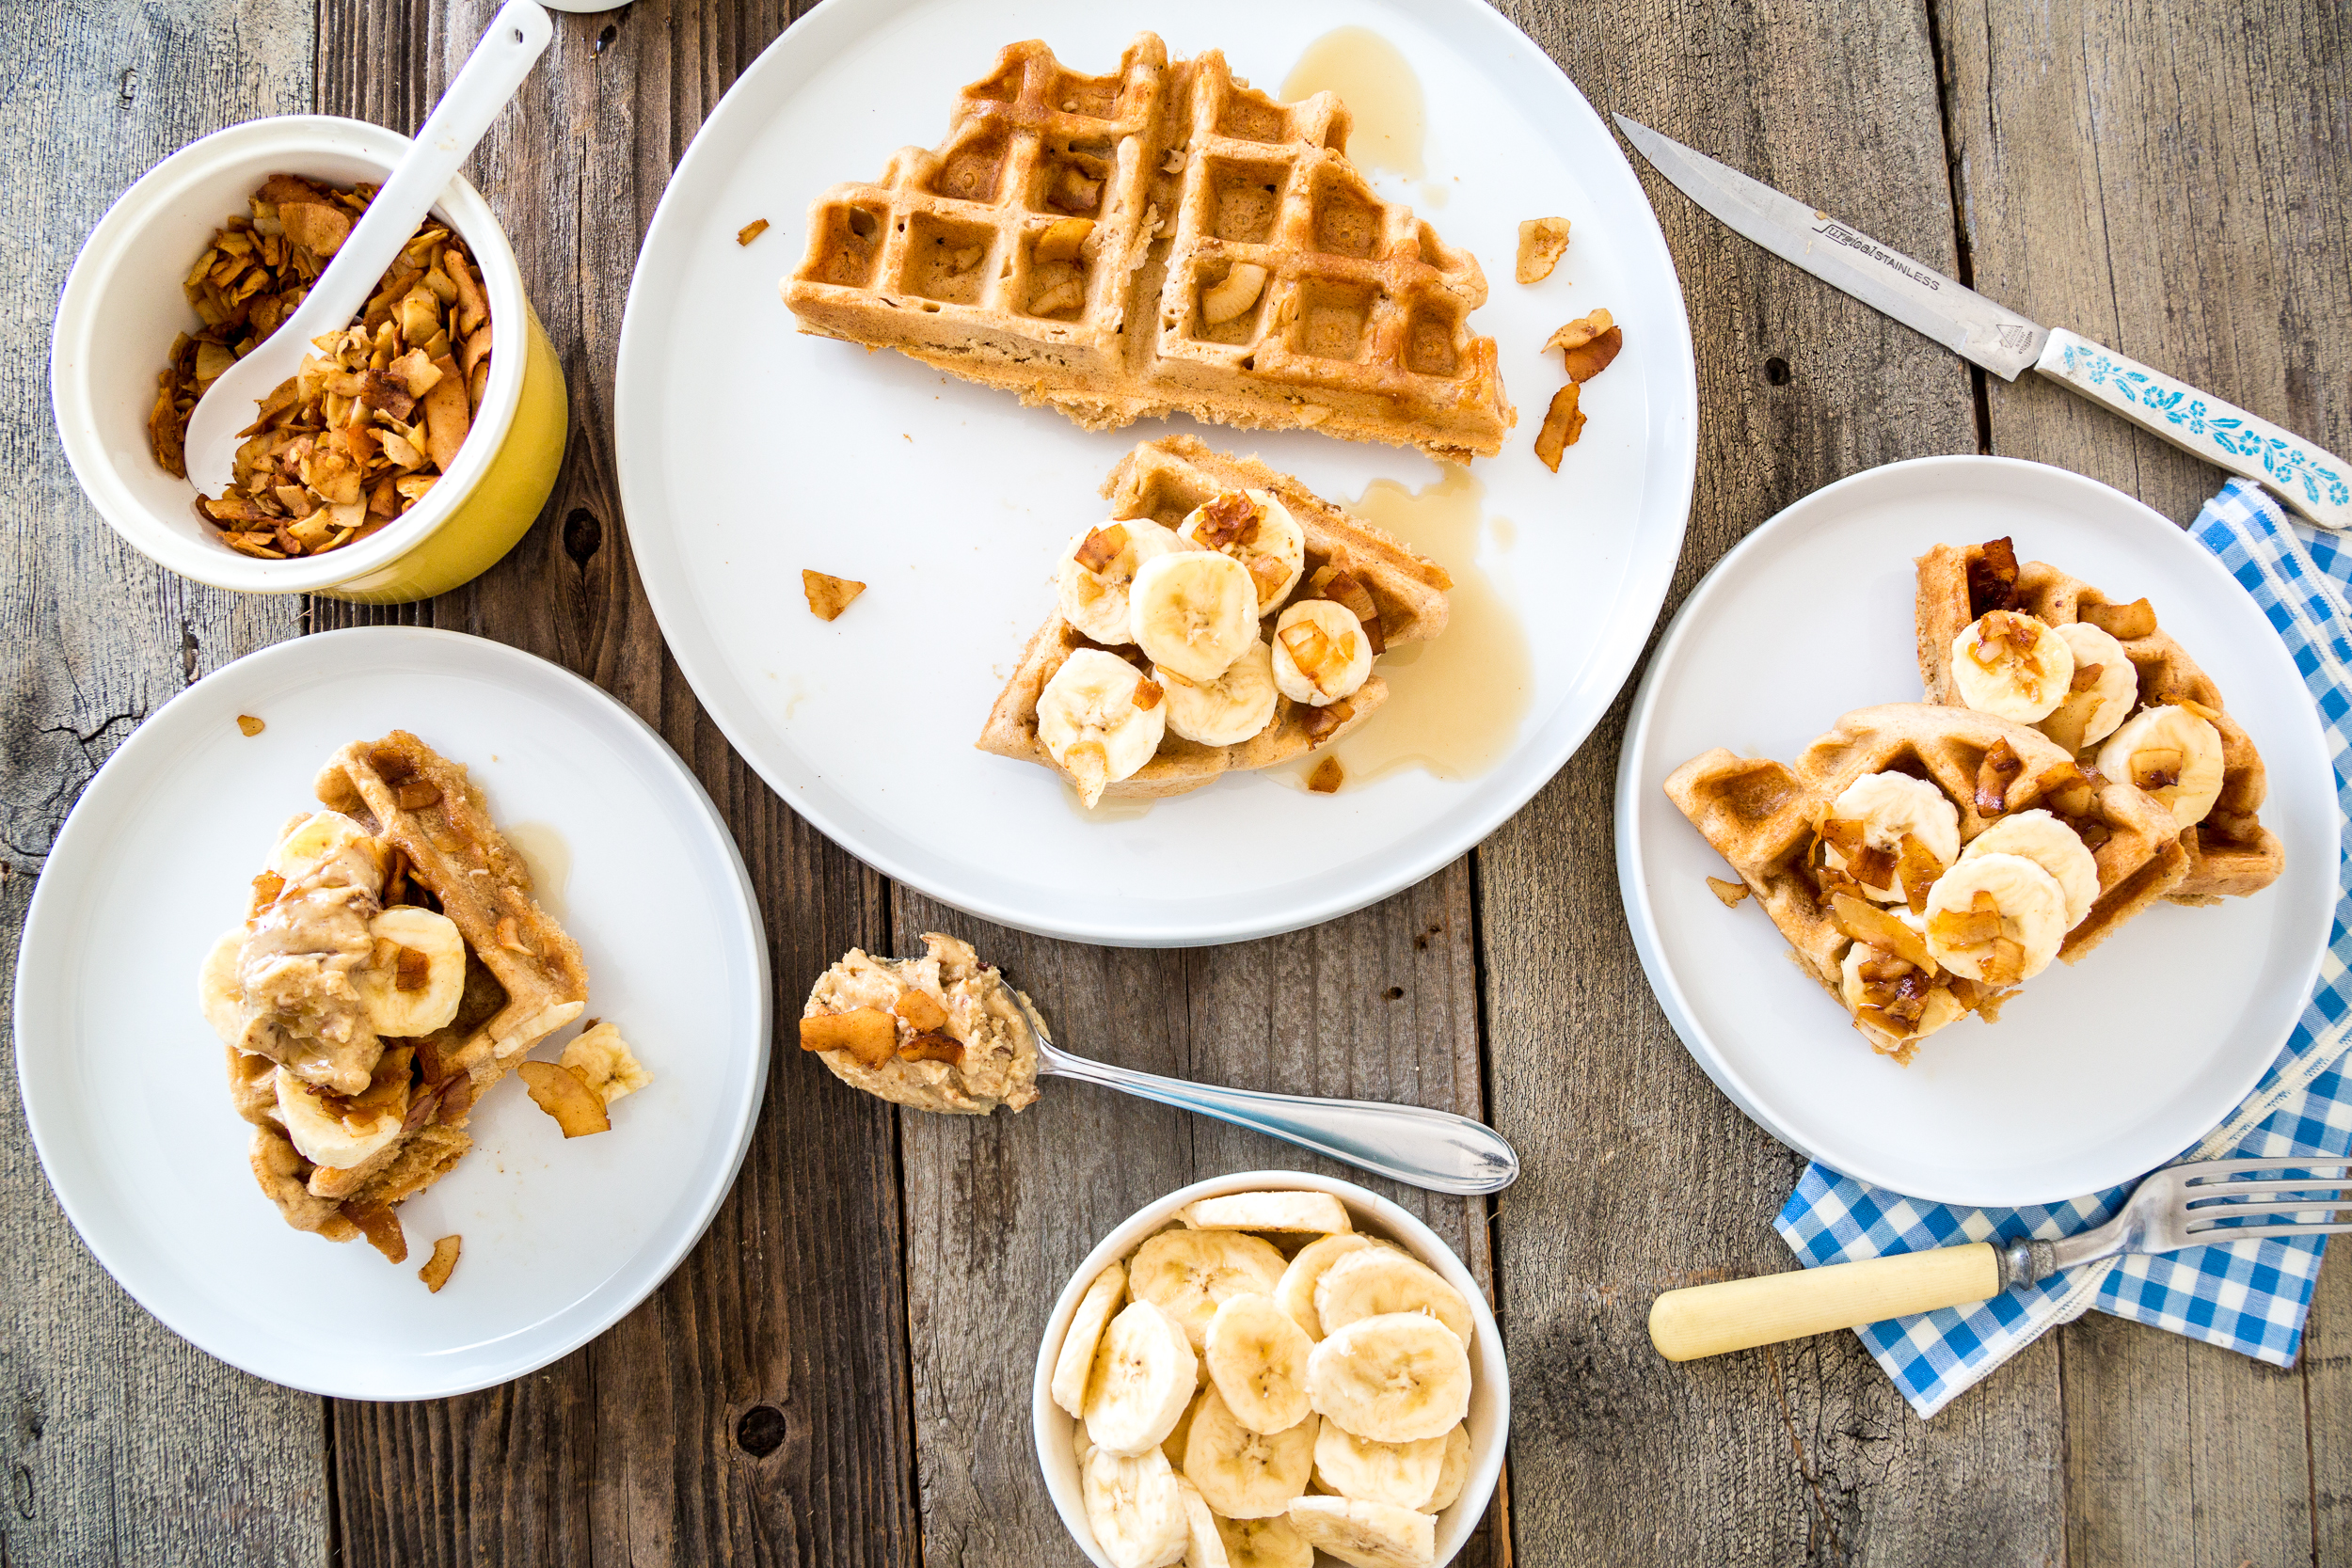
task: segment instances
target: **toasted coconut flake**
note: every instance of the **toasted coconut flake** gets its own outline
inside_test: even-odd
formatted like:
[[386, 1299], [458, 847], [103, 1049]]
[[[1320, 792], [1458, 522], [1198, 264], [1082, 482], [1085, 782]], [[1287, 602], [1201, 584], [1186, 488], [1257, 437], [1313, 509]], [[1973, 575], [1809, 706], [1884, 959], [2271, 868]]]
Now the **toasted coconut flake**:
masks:
[[371, 1244], [391, 1263], [402, 1263], [407, 1256], [407, 1245], [397, 1216], [389, 1206], [382, 1203], [363, 1203], [347, 1201], [340, 1205], [340, 1213], [364, 1235]]
[[1338, 792], [1344, 783], [1344, 770], [1338, 756], [1326, 756], [1308, 776], [1307, 786], [1310, 792], [1327, 795]]
[[1535, 454], [1556, 474], [1565, 449], [1576, 443], [1586, 421], [1579, 407], [1579, 385], [1572, 381], [1554, 394], [1534, 441]]
[[896, 1053], [902, 1059], [912, 1061], [941, 1061], [952, 1064], [961, 1064], [965, 1048], [947, 1035], [932, 1032], [918, 1035]]
[[1090, 531], [1074, 553], [1076, 561], [1089, 571], [1099, 574], [1104, 571], [1128, 546], [1131, 535], [1121, 524], [1115, 523]]
[[266, 726], [264, 721], [256, 716], [241, 713], [236, 720], [237, 725], [243, 735], [248, 737], [256, 736], [262, 733]]
[[1549, 216], [1520, 221], [1515, 269], [1516, 281], [1523, 285], [1538, 283], [1549, 277], [1569, 243], [1571, 222], [1564, 217]]
[[1078, 258], [1084, 244], [1095, 227], [1093, 220], [1079, 218], [1062, 218], [1053, 222], [1041, 231], [1033, 250], [1034, 259], [1041, 262], [1070, 261]]
[[1705, 878], [1708, 888], [1724, 907], [1733, 909], [1749, 896], [1750, 890], [1744, 882], [1733, 881], [1710, 876]]
[[811, 612], [819, 619], [829, 623], [836, 619], [866, 588], [866, 583], [803, 568], [804, 595]]
[[1543, 346], [1563, 349], [1566, 372], [1572, 384], [1582, 384], [1606, 370], [1622, 347], [1622, 329], [1614, 325], [1608, 310], [1600, 308], [1558, 328]]
[[576, 1070], [556, 1062], [525, 1060], [516, 1069], [532, 1101], [558, 1122], [566, 1139], [611, 1131], [611, 1120], [605, 1102]]
[[1266, 268], [1253, 263], [1235, 262], [1222, 280], [1203, 290], [1200, 302], [1202, 319], [1208, 325], [1216, 325], [1239, 317], [1255, 304], [1263, 291], [1267, 277]]
[[2125, 605], [2101, 604], [2082, 604], [2077, 607], [2077, 618], [2122, 641], [2152, 636], [2157, 629], [2156, 616], [2149, 601], [2143, 597]]
[[872, 1006], [837, 1014], [803, 1017], [799, 1025], [800, 1046], [804, 1051], [843, 1050], [868, 1067], [881, 1067], [898, 1048], [897, 1022], [892, 1015]]
[[430, 1292], [437, 1293], [446, 1285], [458, 1260], [463, 1238], [456, 1233], [439, 1238], [434, 1243], [431, 1256], [418, 1272], [418, 1276], [427, 1287]]
[[771, 227], [770, 220], [763, 218], [755, 219], [739, 229], [737, 233], [738, 246], [747, 246], [758, 238]]
[[1885, 910], [1866, 899], [1840, 893], [1834, 895], [1831, 902], [1833, 923], [1849, 938], [1865, 945], [1893, 955], [1931, 976], [1938, 971], [1923, 936]]
[[942, 1004], [928, 991], [914, 989], [901, 995], [894, 1005], [892, 1011], [920, 1034], [945, 1030], [950, 1017]]
[[1966, 573], [1972, 621], [1996, 610], [2014, 610], [2018, 602], [2017, 586], [2019, 567], [2010, 538], [2003, 537], [1982, 543], [1978, 556], [1967, 561]]
[[1989, 818], [2004, 815], [2008, 809], [2007, 800], [2011, 784], [2023, 772], [2024, 763], [2010, 741], [2004, 736], [1986, 753], [1979, 766], [1974, 800], [1975, 808], [1979, 816]]

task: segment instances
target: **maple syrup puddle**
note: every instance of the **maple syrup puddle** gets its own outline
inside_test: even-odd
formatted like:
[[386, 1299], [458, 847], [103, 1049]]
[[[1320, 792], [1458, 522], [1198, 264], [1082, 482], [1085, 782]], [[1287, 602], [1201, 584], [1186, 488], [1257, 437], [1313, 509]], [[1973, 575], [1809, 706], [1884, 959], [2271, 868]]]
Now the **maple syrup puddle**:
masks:
[[517, 822], [504, 829], [504, 835], [531, 871], [533, 899], [559, 925], [567, 919], [565, 894], [572, 862], [571, 849], [558, 830], [548, 823]]
[[[1517, 741], [1533, 697], [1534, 675], [1528, 641], [1517, 616], [1476, 559], [1483, 533], [1506, 551], [1516, 531], [1506, 519], [1483, 516], [1484, 485], [1463, 466], [1443, 463], [1443, 478], [1415, 493], [1394, 480], [1375, 480], [1347, 510], [1438, 561], [1454, 578], [1447, 626], [1434, 641], [1406, 643], [1380, 656], [1375, 670], [1390, 686], [1389, 698], [1362, 728], [1335, 746], [1344, 776], [1342, 794], [1406, 767], [1419, 767], [1438, 778], [1459, 780], [1482, 775], [1505, 756]], [[1269, 771], [1280, 784], [1298, 790], [1324, 753]]]
[[[1418, 78], [1406, 55], [1385, 38], [1366, 27], [1353, 25], [1337, 28], [1311, 43], [1284, 81], [1279, 97], [1285, 102], [1295, 102], [1326, 89], [1336, 93], [1348, 108], [1353, 127], [1343, 153], [1362, 170], [1391, 170], [1417, 182], [1423, 178], [1422, 148], [1425, 126], [1422, 91]], [[1423, 195], [1433, 206], [1443, 199], [1441, 191], [1423, 185]]]

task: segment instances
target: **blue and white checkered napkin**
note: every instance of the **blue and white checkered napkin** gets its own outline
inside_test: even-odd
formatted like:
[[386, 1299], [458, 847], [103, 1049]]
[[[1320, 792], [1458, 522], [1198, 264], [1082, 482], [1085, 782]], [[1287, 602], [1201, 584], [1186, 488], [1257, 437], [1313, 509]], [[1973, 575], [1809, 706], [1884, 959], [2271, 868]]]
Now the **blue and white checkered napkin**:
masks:
[[[1875, 1323], [1857, 1332], [1920, 1417], [1930, 1417], [2047, 1329], [2095, 1307], [2287, 1366], [2295, 1360], [2322, 1254], [2323, 1237], [2209, 1246], [2092, 1264], [1973, 1306]], [[2331, 752], [2343, 831], [2352, 822], [2352, 549], [2289, 518], [2257, 485], [2233, 480], [2201, 512], [2192, 531], [2256, 600], [2288, 648], [2320, 714]], [[2352, 862], [2341, 862], [2344, 893], [2315, 991], [2282, 1053], [2250, 1097], [2181, 1159], [2300, 1154], [2341, 1157], [2352, 1150], [2352, 1085], [2346, 1083], [2352, 1022]], [[1858, 1182], [1815, 1162], [1774, 1223], [1806, 1267], [1992, 1238], [2057, 1237], [2094, 1227], [2111, 1214], [2130, 1189], [2119, 1188], [2047, 1207], [1983, 1211], [1919, 1201]]]

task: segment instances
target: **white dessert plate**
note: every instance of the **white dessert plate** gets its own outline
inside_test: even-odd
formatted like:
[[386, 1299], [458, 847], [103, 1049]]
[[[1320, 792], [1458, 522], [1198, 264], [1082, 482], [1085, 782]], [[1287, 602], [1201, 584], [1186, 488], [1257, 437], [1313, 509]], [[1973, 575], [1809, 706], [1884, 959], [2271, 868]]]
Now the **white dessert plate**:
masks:
[[[2317, 720], [2285, 650], [2250, 598], [2174, 523], [2110, 487], [2058, 468], [2009, 459], [1956, 455], [1887, 465], [1835, 483], [1785, 509], [1726, 556], [1683, 604], [1643, 680], [1619, 764], [1615, 845], [1625, 907], [1648, 979], [1683, 1043], [1726, 1095], [1775, 1137], [1851, 1176], [1920, 1198], [1990, 1206], [2060, 1201], [2131, 1179], [2173, 1157], [2220, 1121], [2273, 1061], [2307, 1001], [2332, 920], [2338, 840], [2333, 785]], [[1914, 558], [1939, 542], [1963, 545], [2010, 535], [2020, 560], [2043, 560], [2121, 599], [2149, 597], [2161, 622], [2212, 677], [2265, 761], [2269, 792], [2260, 816], [2285, 843], [2285, 873], [2266, 891], [2203, 908], [2159, 905], [2137, 917], [2076, 966], [2056, 964], [2026, 984], [1994, 1026], [1971, 1016], [1925, 1040], [1908, 1069], [1873, 1054], [1839, 1006], [1788, 959], [1787, 943], [1753, 899], [1725, 910], [1705, 884], [1725, 865], [1662, 792], [1672, 768], [1712, 746], [1788, 761], [1843, 713], [1870, 704], [1921, 700], [1915, 659]]]
[[[699, 1237], [735, 1178], [761, 1101], [771, 1024], [766, 947], [756, 903], [733, 842], [696, 780], [654, 732], [604, 691], [532, 655], [454, 632], [381, 626], [305, 637], [248, 655], [199, 682], [146, 720], [91, 781], [56, 839], [30, 904], [16, 977], [15, 1039], [25, 1114], [48, 1179], [91, 1252], [143, 1307], [202, 1350], [266, 1379], [323, 1395], [374, 1400], [444, 1397], [513, 1379], [559, 1358], [610, 1326], [659, 1285]], [[335, 1244], [287, 1227], [247, 1168], [248, 1128], [230, 1108], [220, 1044], [197, 1011], [195, 975], [213, 942], [245, 916], [250, 881], [287, 818], [310, 806], [316, 770], [342, 744], [405, 727], [469, 769], [588, 962], [591, 1015], [617, 1022], [655, 1081], [612, 1107], [612, 1131], [567, 1142], [511, 1077], [485, 1097], [468, 1128], [477, 1146], [447, 1178], [398, 1209], [411, 1253], [394, 1267], [364, 1242]], [[462, 1234], [462, 1259], [437, 1295], [416, 1277], [435, 1239]], [[550, 1059], [577, 1023], [533, 1053]], [[243, 736], [238, 715], [262, 719], [261, 735]]]
[[[1480, 0], [1203, 0], [1177, 8], [1118, 0], [826, 0], [769, 47], [706, 121], [669, 183], [639, 260], [622, 336], [616, 388], [617, 466], [630, 539], [653, 607], [683, 673], [727, 737], [791, 807], [868, 863], [964, 911], [1035, 932], [1110, 944], [1171, 945], [1247, 939], [1327, 920], [1425, 878], [1501, 824], [1570, 757], [1622, 685], [1653, 626], [1680, 546], [1695, 462], [1695, 380], [1681, 293], [1654, 216], [1611, 133], [1542, 51]], [[902, 357], [797, 333], [777, 284], [802, 260], [808, 200], [836, 182], [878, 180], [895, 149], [940, 141], [958, 88], [985, 75], [1003, 44], [1041, 37], [1075, 71], [1108, 71], [1136, 31], [1158, 31], [1175, 58], [1221, 46], [1239, 73], [1276, 90], [1312, 43], [1342, 26], [1368, 27], [1403, 53], [1426, 111], [1422, 176], [1375, 172], [1375, 185], [1480, 257], [1491, 293], [1470, 325], [1494, 339], [1519, 421], [1502, 452], [1452, 475], [1418, 452], [1298, 433], [1241, 432], [1172, 418], [1098, 434]], [[1483, 525], [1402, 529], [1457, 578], [1448, 657], [1382, 663], [1395, 693], [1387, 710], [1336, 750], [1357, 782], [1330, 798], [1305, 795], [1296, 777], [1231, 777], [1190, 796], [1087, 814], [1052, 772], [972, 749], [1005, 676], [1053, 605], [1052, 570], [1070, 537], [1105, 517], [1099, 485], [1131, 446], [1176, 431], [1264, 459], [1343, 504], [1378, 480], [1484, 511]], [[1539, 347], [1561, 323], [1605, 306], [1625, 329], [1625, 351], [1582, 394], [1590, 422], [1555, 476], [1532, 455], [1532, 439], [1564, 369]], [[1449, 778], [1410, 764], [1373, 779], [1368, 757], [1420, 745], [1411, 687], [1443, 680], [1438, 721], [1501, 701], [1525, 709], [1486, 763]], [[1513, 281], [1518, 222], [1552, 213], [1575, 225], [1566, 258], [1542, 285]], [[871, 584], [838, 621], [818, 622], [802, 600], [804, 567]], [[737, 230], [761, 217], [773, 226], [747, 246]]]

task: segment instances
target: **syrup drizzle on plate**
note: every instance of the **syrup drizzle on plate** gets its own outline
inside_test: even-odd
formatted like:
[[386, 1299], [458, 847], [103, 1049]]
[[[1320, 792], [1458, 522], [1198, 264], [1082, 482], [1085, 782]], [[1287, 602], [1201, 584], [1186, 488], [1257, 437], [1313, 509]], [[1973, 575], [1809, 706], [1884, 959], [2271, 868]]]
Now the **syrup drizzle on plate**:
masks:
[[1311, 42], [1283, 82], [1279, 96], [1284, 102], [1295, 102], [1326, 89], [1336, 93], [1349, 109], [1353, 128], [1343, 152], [1367, 173], [1387, 169], [1417, 182], [1423, 178], [1424, 99], [1419, 79], [1404, 54], [1379, 33], [1353, 24], [1336, 29]]

